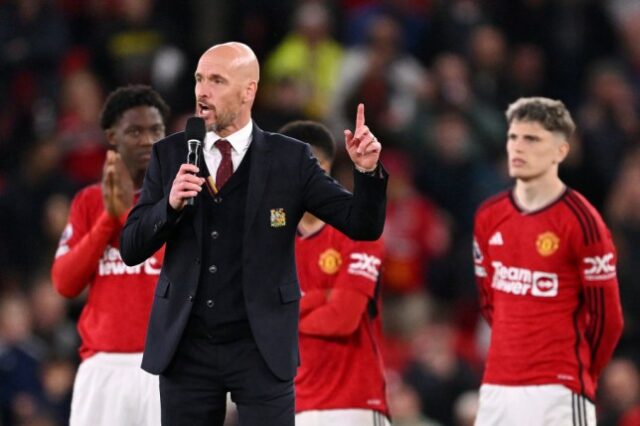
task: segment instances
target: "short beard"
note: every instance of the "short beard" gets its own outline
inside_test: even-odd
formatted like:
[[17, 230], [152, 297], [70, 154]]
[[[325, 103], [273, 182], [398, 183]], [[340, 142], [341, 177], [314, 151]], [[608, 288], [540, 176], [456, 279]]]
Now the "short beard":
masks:
[[237, 118], [237, 114], [233, 113], [228, 114], [222, 114], [216, 118], [216, 122], [211, 124], [207, 129], [207, 131], [211, 131], [217, 134], [231, 126]]

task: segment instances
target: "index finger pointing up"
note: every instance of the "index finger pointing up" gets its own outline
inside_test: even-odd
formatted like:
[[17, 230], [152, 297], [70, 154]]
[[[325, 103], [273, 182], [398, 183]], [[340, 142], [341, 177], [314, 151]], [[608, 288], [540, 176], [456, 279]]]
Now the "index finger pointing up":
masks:
[[357, 110], [356, 123], [356, 129], [360, 128], [360, 127], [364, 126], [365, 122], [364, 105], [365, 104], [359, 103], [358, 106]]

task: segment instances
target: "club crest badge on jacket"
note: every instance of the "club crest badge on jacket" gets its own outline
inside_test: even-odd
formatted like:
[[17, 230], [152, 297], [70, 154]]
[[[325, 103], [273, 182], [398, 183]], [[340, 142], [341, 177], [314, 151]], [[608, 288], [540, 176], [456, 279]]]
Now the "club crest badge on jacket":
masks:
[[270, 221], [271, 227], [276, 228], [282, 227], [286, 226], [286, 214], [283, 208], [279, 208], [275, 209], [271, 209], [270, 212]]

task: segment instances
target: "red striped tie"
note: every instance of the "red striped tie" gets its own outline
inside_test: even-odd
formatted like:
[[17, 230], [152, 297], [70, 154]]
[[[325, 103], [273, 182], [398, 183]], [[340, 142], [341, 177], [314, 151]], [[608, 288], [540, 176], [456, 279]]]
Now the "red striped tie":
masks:
[[233, 172], [233, 166], [231, 156], [231, 145], [227, 140], [221, 139], [215, 142], [216, 148], [221, 152], [222, 158], [217, 170], [216, 174], [216, 178], [215, 182], [218, 190], [220, 190], [230, 177]]

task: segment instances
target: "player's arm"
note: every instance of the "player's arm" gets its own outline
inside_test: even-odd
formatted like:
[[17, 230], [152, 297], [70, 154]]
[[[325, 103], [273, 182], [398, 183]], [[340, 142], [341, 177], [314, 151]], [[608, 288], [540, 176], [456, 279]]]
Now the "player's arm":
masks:
[[108, 150], [103, 168], [101, 192], [104, 210], [95, 223], [89, 225], [85, 208], [91, 200], [86, 198], [87, 192], [83, 192], [81, 196], [76, 197], [72, 206], [69, 223], [65, 231], [72, 235], [67, 236], [63, 235], [58, 249], [52, 270], [52, 280], [59, 293], [67, 297], [75, 297], [85, 288], [91, 277], [95, 272], [100, 258], [105, 248], [115, 233], [119, 232], [133, 203], [133, 183], [120, 154]]
[[596, 381], [602, 370], [609, 361], [620, 338], [623, 328], [623, 319], [619, 296], [617, 281], [615, 285], [585, 285], [585, 302], [588, 307], [590, 320], [587, 331], [587, 337], [589, 340], [592, 351], [591, 373]]
[[306, 314], [301, 316], [300, 325], [300, 333], [326, 337], [342, 337], [351, 335], [356, 331], [365, 313], [369, 301], [373, 298], [380, 271], [382, 252], [382, 243], [378, 242], [352, 242], [347, 250], [343, 251], [343, 258], [349, 263], [342, 267], [336, 276], [335, 282], [325, 302], [312, 309], [307, 310]]
[[300, 302], [300, 317], [304, 317], [309, 313], [320, 306], [326, 303], [328, 298], [329, 292], [323, 289], [316, 289], [305, 292]]
[[114, 233], [119, 231], [120, 227], [119, 219], [111, 217], [105, 210], [96, 221], [87, 230], [83, 225], [86, 220], [83, 203], [84, 199], [81, 195], [74, 199], [71, 208], [69, 222], [61, 239], [52, 267], [51, 276], [54, 287], [62, 296], [73, 298], [80, 294], [84, 289], [97, 269], [98, 262]]
[[354, 333], [358, 327], [364, 313], [366, 309], [369, 298], [365, 295], [357, 291], [345, 289], [335, 289], [331, 293], [327, 301], [301, 318], [300, 323], [300, 332], [304, 334], [327, 337], [341, 337], [348, 336]]
[[593, 243], [584, 245], [581, 255], [581, 274], [586, 308], [589, 314], [585, 336], [591, 346], [591, 376], [596, 380], [611, 357], [621, 335], [623, 327], [623, 319], [616, 270], [616, 252], [609, 232], [598, 216], [598, 229], [593, 235], [598, 236]]
[[482, 227], [481, 220], [476, 216], [474, 225], [473, 256], [475, 277], [479, 295], [479, 300], [481, 313], [489, 325], [492, 325], [493, 307], [493, 298], [491, 286], [491, 268], [487, 259], [487, 238]]

